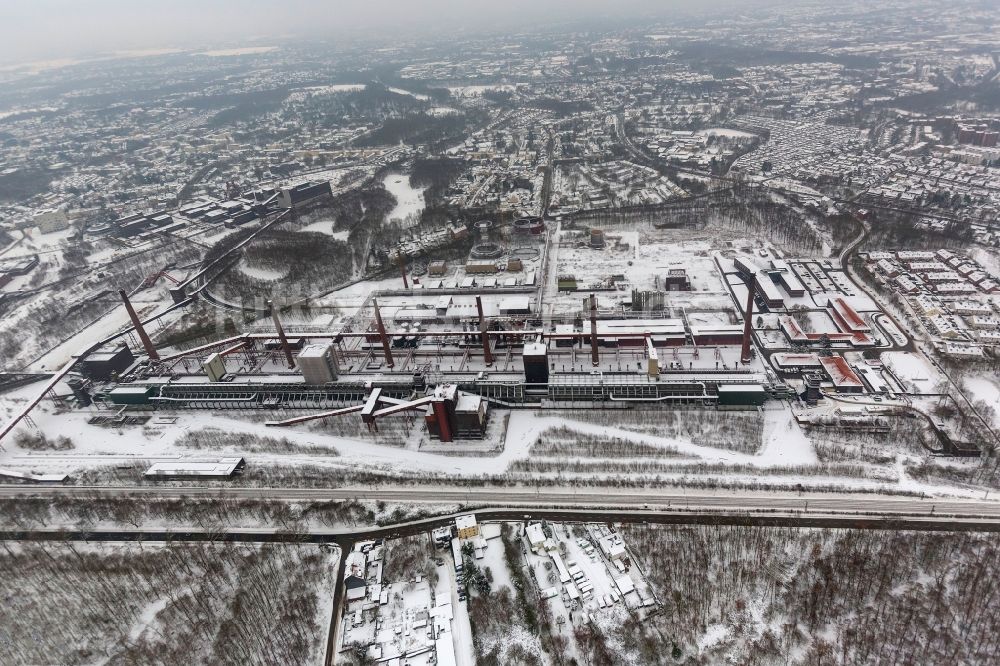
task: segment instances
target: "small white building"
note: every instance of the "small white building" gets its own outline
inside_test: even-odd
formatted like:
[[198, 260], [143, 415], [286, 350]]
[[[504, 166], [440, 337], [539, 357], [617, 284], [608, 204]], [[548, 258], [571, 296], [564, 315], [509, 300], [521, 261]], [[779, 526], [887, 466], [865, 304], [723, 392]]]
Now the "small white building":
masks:
[[621, 538], [618, 534], [613, 534], [599, 539], [599, 545], [603, 554], [611, 561], [621, 560], [628, 556], [624, 544]]
[[546, 539], [541, 523], [533, 523], [528, 525], [527, 530], [527, 536], [531, 549], [537, 551], [544, 547]]

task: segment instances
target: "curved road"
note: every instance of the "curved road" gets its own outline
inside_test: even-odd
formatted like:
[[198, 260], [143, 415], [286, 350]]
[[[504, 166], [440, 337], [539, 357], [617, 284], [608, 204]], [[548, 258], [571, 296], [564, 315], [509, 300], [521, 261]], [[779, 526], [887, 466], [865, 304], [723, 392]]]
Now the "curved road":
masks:
[[[851, 260], [857, 249], [870, 233], [870, 227], [861, 220], [855, 217], [855, 219], [861, 228], [861, 233], [844, 247], [839, 256], [839, 261], [842, 271], [877, 305], [880, 301], [870, 292], [864, 282], [854, 275], [850, 266]], [[917, 349], [911, 336], [907, 335], [906, 330], [887, 309], [880, 306], [881, 311], [892, 323], [895, 327], [908, 341], [904, 344], [900, 344], [895, 341], [892, 335], [886, 335], [894, 343], [888, 347], [882, 347], [867, 353], [874, 353], [878, 354], [888, 351], [898, 351], [913, 352]]]

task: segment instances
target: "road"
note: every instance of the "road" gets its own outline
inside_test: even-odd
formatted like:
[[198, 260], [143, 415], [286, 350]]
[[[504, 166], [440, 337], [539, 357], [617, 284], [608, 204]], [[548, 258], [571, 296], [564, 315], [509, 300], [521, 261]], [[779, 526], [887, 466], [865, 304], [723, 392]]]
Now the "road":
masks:
[[[133, 488], [0, 486], [0, 498], [29, 494], [54, 496], [67, 494], [88, 498], [95, 494], [167, 498], [214, 497], [290, 500], [376, 500], [414, 504], [472, 504], [479, 520], [590, 522], [732, 525], [945, 531], [1000, 531], [1000, 503], [985, 499], [947, 500], [851, 494], [689, 492], [674, 489], [530, 488], [429, 488], [425, 487], [317, 489], [137, 487]], [[453, 522], [456, 513], [391, 525], [337, 530], [332, 529], [293, 531], [271, 528], [203, 528], [88, 530], [50, 526], [44, 529], [0, 530], [0, 540], [113, 541], [206, 541], [310, 543], [334, 543], [342, 549], [328, 633], [325, 665], [335, 662], [344, 590], [345, 556], [359, 540], [400, 537], [422, 533]]]
[[984, 519], [1000, 523], [1000, 502], [987, 498], [930, 498], [859, 493], [804, 493], [753, 491], [708, 491], [678, 488], [650, 488], [622, 489], [602, 487], [567, 488], [558, 486], [518, 487], [447, 487], [433, 486], [313, 488], [189, 487], [159, 486], [117, 487], [0, 485], [0, 498], [23, 496], [102, 497], [144, 497], [162, 499], [200, 498], [267, 499], [279, 501], [328, 500], [380, 501], [404, 504], [469, 504], [498, 507], [571, 507], [580, 509], [631, 510], [637, 509], [699, 511], [721, 515], [750, 513], [787, 514], [811, 513], [835, 516], [880, 516], [929, 515]]
[[[880, 304], [880, 300], [867, 287], [862, 279], [854, 273], [851, 263], [852, 259], [858, 248], [870, 233], [870, 228], [862, 219], [854, 217], [860, 228], [859, 234], [852, 240], [844, 246], [839, 256], [839, 261], [842, 271], [848, 276], [850, 280], [871, 298], [874, 303]], [[905, 344], [901, 344], [886, 331], [886, 334], [892, 344], [888, 347], [881, 347], [868, 353], [875, 354], [880, 354], [887, 351], [900, 351], [911, 352], [915, 351], [915, 344], [912, 338], [905, 333], [907, 329], [900, 324], [887, 308], [879, 305], [883, 315], [889, 319], [900, 334], [906, 338]]]

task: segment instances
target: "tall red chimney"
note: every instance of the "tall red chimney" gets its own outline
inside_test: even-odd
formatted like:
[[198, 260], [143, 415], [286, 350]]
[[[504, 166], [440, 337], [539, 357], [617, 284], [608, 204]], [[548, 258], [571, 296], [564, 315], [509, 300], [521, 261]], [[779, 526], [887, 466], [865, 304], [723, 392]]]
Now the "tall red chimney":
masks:
[[445, 442], [453, 442], [453, 435], [449, 418], [449, 411], [445, 399], [437, 398], [432, 401], [432, 412], [437, 423], [440, 441]]
[[377, 302], [373, 298], [373, 303], [375, 314], [377, 328], [383, 349], [386, 363], [389, 368], [394, 368], [394, 362], [390, 342], [386, 332]]
[[590, 337], [592, 360], [592, 365], [596, 367], [600, 363], [598, 347], [597, 324], [597, 299], [595, 294], [591, 293], [590, 298], [591, 333]]
[[119, 294], [123, 301], [134, 328], [150, 360], [158, 361], [160, 358], [156, 349], [147, 334], [125, 291], [120, 289]]
[[272, 301], [267, 301], [271, 311], [272, 318], [281, 345], [286, 358], [286, 361], [289, 369], [295, 369], [295, 364], [288, 341], [280, 321], [277, 310]]
[[741, 357], [741, 363], [747, 363], [751, 361], [752, 320], [754, 300], [757, 280], [756, 274], [752, 274], [747, 284], [748, 290], [748, 296], [746, 310], [744, 316], [744, 328]]
[[492, 353], [488, 334], [487, 333], [487, 326], [482, 305], [481, 296], [477, 295], [476, 302], [478, 313], [480, 329], [484, 354], [485, 364], [492, 367], [494, 361]]
[[397, 256], [397, 262], [400, 269], [403, 281], [404, 289], [409, 289], [408, 281], [406, 271], [406, 264], [405, 255], [400, 251]]

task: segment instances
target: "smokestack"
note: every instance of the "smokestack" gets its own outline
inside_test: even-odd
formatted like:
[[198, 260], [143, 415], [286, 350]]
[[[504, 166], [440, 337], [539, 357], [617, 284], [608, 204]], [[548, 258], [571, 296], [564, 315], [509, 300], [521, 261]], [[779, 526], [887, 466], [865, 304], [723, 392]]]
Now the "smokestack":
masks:
[[391, 350], [390, 342], [386, 332], [377, 302], [373, 298], [373, 304], [375, 312], [376, 324], [383, 349], [386, 363], [390, 369], [394, 367], [394, 362]]
[[401, 272], [403, 283], [404, 289], [409, 289], [408, 281], [406, 271], [406, 267], [405, 256], [401, 251], [397, 256], [397, 262]]
[[449, 418], [449, 411], [445, 399], [434, 399], [431, 404], [434, 417], [438, 427], [439, 437], [441, 442], [453, 442], [453, 435]]
[[490, 342], [487, 333], [487, 324], [484, 315], [481, 297], [477, 295], [476, 299], [482, 343], [483, 347], [485, 363], [488, 366], [492, 366], [494, 361], [490, 346]]
[[149, 359], [153, 361], [159, 361], [160, 358], [156, 349], [147, 334], [125, 291], [120, 289], [119, 293], [136, 332], [139, 337]]
[[600, 363], [598, 347], [597, 324], [597, 303], [596, 294], [590, 293], [590, 307], [591, 329], [590, 341], [591, 345], [592, 365], [596, 367]]
[[279, 339], [281, 345], [285, 355], [287, 363], [289, 369], [295, 369], [295, 364], [287, 338], [280, 322], [277, 310], [272, 301], [268, 301], [268, 305], [271, 310], [272, 319], [276, 329]]
[[744, 316], [744, 328], [741, 357], [741, 363], [747, 363], [751, 361], [752, 320], [754, 300], [754, 296], [756, 288], [757, 278], [756, 274], [752, 274], [747, 284], [748, 290], [748, 295], [747, 304]]

